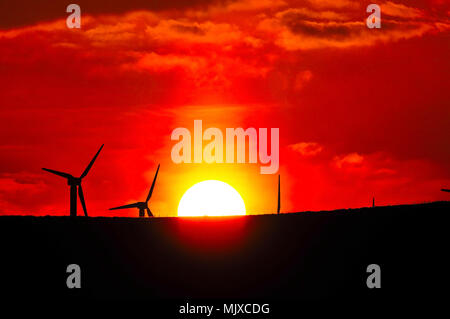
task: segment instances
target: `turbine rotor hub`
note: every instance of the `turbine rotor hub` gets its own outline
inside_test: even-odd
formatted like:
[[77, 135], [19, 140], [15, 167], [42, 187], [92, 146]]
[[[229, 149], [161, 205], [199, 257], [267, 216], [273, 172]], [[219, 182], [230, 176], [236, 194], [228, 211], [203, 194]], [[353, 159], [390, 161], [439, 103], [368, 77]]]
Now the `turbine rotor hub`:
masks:
[[141, 202], [137, 203], [139, 204], [139, 206], [140, 209], [144, 209], [148, 208], [147, 203], [145, 202]]
[[68, 185], [73, 186], [77, 186], [81, 185], [81, 178], [77, 178], [73, 177], [68, 179]]

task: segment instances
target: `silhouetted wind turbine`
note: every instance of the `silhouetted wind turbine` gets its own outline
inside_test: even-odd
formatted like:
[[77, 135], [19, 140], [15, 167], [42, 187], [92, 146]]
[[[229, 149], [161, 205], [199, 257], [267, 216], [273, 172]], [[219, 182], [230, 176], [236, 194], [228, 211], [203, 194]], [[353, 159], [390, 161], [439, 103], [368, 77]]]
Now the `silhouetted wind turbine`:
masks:
[[70, 174], [49, 169], [43, 167], [42, 169], [53, 174], [66, 178], [69, 186], [70, 186], [70, 216], [77, 216], [77, 193], [78, 193], [83, 209], [85, 215], [87, 218], [87, 211], [83, 192], [81, 184], [82, 179], [86, 176], [93, 165], [104, 145], [103, 144], [93, 158], [79, 178], [75, 177]]
[[441, 191], [446, 192], [450, 192], [450, 189], [441, 189]]
[[280, 175], [278, 175], [278, 199], [277, 214], [280, 214], [281, 203], [280, 202]]
[[132, 208], [138, 208], [139, 210], [139, 217], [144, 217], [145, 215], [145, 210], [147, 213], [148, 217], [154, 216], [153, 215], [148, 206], [148, 203], [152, 195], [156, 180], [160, 166], [160, 164], [159, 164], [156, 171], [153, 182], [148, 194], [145, 202], [139, 202], [122, 206], [111, 208], [108, 210], [114, 210]]

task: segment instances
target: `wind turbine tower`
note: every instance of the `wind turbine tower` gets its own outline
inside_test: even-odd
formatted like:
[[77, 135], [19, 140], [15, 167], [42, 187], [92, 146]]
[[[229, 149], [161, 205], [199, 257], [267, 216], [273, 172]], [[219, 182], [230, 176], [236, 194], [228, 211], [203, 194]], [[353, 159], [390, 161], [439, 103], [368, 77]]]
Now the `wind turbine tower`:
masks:
[[277, 214], [280, 214], [281, 203], [280, 202], [280, 175], [278, 175], [278, 201], [277, 210]]

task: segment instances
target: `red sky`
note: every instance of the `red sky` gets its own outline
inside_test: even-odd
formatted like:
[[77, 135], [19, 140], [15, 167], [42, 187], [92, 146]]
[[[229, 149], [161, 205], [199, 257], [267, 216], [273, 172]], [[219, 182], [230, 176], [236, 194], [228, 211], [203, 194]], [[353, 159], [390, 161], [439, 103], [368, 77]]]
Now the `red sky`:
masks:
[[[17, 1], [0, 7], [0, 214], [65, 214], [68, 210], [68, 188], [64, 180], [41, 171], [42, 166], [79, 175], [102, 143], [105, 147], [83, 184], [89, 215], [136, 216], [135, 210], [110, 213], [107, 208], [144, 199], [158, 163], [162, 165], [150, 207], [156, 216], [175, 216], [180, 197], [193, 183], [206, 179], [219, 179], [229, 183], [240, 192], [250, 213], [267, 213], [276, 210], [276, 175], [259, 175], [259, 164], [173, 164], [170, 157], [172, 130], [177, 127], [193, 128], [193, 119], [202, 119], [204, 127], [280, 127], [280, 170], [282, 182], [282, 210], [286, 212], [368, 206], [374, 195], [379, 205], [445, 200], [450, 198], [438, 189], [450, 186], [450, 92], [449, 87], [450, 7], [447, 1], [386, 1], [314, 0], [166, 1], [162, 2], [131, 0], [125, 1], [78, 1], [82, 11], [82, 29], [67, 29], [64, 1]], [[375, 2], [381, 6], [381, 29], [368, 29], [365, 24], [367, 4]]]

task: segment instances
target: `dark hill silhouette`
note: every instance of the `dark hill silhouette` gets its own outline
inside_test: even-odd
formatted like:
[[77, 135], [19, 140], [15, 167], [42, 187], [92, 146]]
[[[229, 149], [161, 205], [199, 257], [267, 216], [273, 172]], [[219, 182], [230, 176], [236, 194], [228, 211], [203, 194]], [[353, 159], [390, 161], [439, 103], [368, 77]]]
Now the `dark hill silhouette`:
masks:
[[[154, 301], [167, 298], [185, 301], [197, 298], [258, 298], [262, 300], [313, 298], [340, 298], [350, 300], [369, 297], [416, 298], [437, 293], [436, 287], [443, 284], [447, 276], [448, 226], [443, 219], [450, 211], [450, 202], [436, 202], [425, 204], [340, 210], [328, 212], [215, 218], [164, 218], [148, 219], [107, 217], [93, 218], [0, 216], [0, 239], [2, 244], [1, 285], [7, 296], [23, 300], [41, 298], [70, 299], [75, 296], [94, 298], [150, 298]], [[74, 291], [66, 288], [66, 266], [73, 263], [80, 264], [82, 272], [82, 288]], [[382, 288], [369, 290], [366, 286], [366, 267], [371, 263], [380, 264], [382, 273]]]

